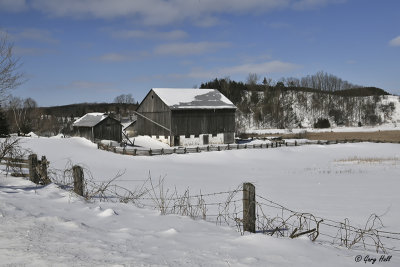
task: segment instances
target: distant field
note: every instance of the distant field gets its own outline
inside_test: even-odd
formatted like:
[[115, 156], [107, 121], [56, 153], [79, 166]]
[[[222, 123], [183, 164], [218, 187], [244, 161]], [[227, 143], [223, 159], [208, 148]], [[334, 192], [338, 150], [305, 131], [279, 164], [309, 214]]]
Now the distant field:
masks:
[[[400, 131], [378, 131], [374, 132], [309, 132], [293, 134], [280, 134], [285, 138], [304, 138], [312, 140], [342, 140], [349, 139], [347, 140], [356, 139], [360, 139], [366, 141], [371, 140], [375, 141], [390, 142], [400, 142]], [[261, 136], [276, 136], [276, 134], [264, 134]]]

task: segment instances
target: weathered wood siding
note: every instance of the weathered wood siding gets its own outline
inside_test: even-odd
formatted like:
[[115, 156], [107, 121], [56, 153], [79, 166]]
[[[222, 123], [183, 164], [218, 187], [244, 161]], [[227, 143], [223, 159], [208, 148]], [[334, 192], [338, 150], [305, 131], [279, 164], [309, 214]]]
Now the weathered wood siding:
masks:
[[[179, 136], [186, 135], [215, 134], [224, 133], [224, 143], [231, 143], [234, 141], [235, 123], [235, 109], [178, 109], [171, 110], [158, 96], [152, 89], [147, 95], [138, 108], [137, 112], [162, 125], [169, 129], [171, 127], [173, 138], [179, 140]], [[140, 116], [138, 116], [136, 126], [138, 136], [139, 135], [162, 136], [169, 136], [170, 132], [163, 128]]]
[[174, 135], [189, 135], [187, 134], [195, 135], [206, 134], [229, 133], [235, 133], [235, 110], [231, 109], [218, 109], [214, 110], [204, 109], [197, 109], [195, 110], [172, 110], [172, 131]]
[[119, 142], [123, 141], [122, 140], [122, 126], [119, 121], [116, 120], [109, 117], [108, 117], [102, 121], [95, 126], [94, 127], [94, 139], [97, 140], [97, 139], [102, 140], [113, 140]]
[[113, 140], [118, 142], [122, 142], [122, 126], [119, 121], [108, 117], [93, 127], [80, 127], [74, 126], [74, 131], [76, 136], [80, 136], [92, 141], [101, 140]]
[[92, 132], [92, 127], [78, 127], [74, 126], [74, 132], [76, 136], [83, 137], [89, 140], [94, 141], [93, 135]]
[[[168, 106], [151, 90], [142, 102], [139, 107], [137, 111], [138, 112], [148, 118], [164, 126], [169, 129], [170, 125], [171, 112]], [[169, 136], [170, 132], [146, 119], [140, 116], [137, 116], [136, 128], [138, 135], [160, 135]]]

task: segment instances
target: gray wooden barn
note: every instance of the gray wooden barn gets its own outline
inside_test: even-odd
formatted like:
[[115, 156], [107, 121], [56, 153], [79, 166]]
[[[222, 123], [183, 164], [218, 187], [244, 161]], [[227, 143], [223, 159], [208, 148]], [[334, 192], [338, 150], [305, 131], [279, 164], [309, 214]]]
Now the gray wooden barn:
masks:
[[111, 140], [121, 142], [122, 138], [122, 126], [120, 122], [106, 114], [102, 113], [88, 113], [77, 120], [73, 124], [74, 132], [76, 136], [84, 137], [94, 142], [102, 140]]
[[138, 115], [136, 126], [138, 135], [148, 135], [159, 140], [175, 146], [201, 145], [230, 143], [234, 143], [235, 123], [235, 116], [236, 106], [216, 89], [184, 89], [162, 88], [152, 88], [137, 109]]

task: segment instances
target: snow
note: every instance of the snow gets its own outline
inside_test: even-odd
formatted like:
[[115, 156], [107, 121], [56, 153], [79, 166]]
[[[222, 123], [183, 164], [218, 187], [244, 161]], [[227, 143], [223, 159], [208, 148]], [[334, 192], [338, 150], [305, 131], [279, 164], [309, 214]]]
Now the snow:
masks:
[[33, 132], [29, 132], [31, 133], [26, 134], [27, 137], [36, 138], [40, 137], [39, 136]]
[[[3, 265], [56, 266], [203, 266], [322, 266], [354, 266], [354, 257], [359, 253], [343, 249], [334, 249], [314, 243], [306, 239], [277, 239], [269, 236], [249, 234], [242, 236], [233, 229], [219, 226], [203, 221], [195, 221], [185, 217], [171, 215], [162, 217], [157, 211], [137, 208], [133, 206], [119, 203], [90, 203], [52, 185], [45, 187], [38, 187], [22, 179], [1, 176], [0, 181], [0, 216], [1, 234], [0, 245], [0, 260]], [[383, 266], [393, 266], [400, 263], [397, 257]]]
[[216, 89], [194, 89], [184, 88], [180, 89], [172, 88], [153, 88], [152, 90], [158, 95], [165, 104], [172, 108], [187, 109], [197, 108], [206, 109], [236, 108], [233, 103]]
[[75, 121], [73, 124], [75, 126], [85, 126], [90, 127], [94, 126], [106, 118], [107, 118], [108, 115], [103, 113], [99, 113], [93, 112], [95, 113], [88, 113], [83, 116]]
[[149, 149], [149, 148], [153, 149], [170, 148], [170, 147], [168, 144], [158, 141], [155, 139], [148, 136], [138, 136], [136, 137], [130, 138], [130, 141], [134, 144], [135, 148], [140, 148]]
[[[38, 187], [25, 180], [9, 177], [0, 177], [0, 260], [2, 264], [51, 265], [80, 265], [189, 266], [356, 266], [354, 259], [357, 255], [379, 257], [376, 253], [346, 249], [324, 243], [314, 243], [307, 239], [279, 239], [260, 234], [247, 234], [242, 236], [233, 228], [175, 215], [162, 216], [157, 210], [138, 208], [131, 204], [95, 202], [88, 202], [54, 186]], [[205, 152], [192, 154], [145, 157], [121, 155], [97, 149], [96, 145], [82, 138], [40, 138], [21, 140], [23, 146], [47, 157], [52, 169], [64, 169], [70, 160], [91, 170], [94, 180], [107, 181], [122, 171], [123, 175], [117, 179], [118, 185], [133, 189], [142, 184], [136, 180], [147, 179], [149, 172], [155, 181], [160, 177], [165, 177], [165, 189], [176, 189], [181, 193], [188, 188], [193, 195], [200, 191], [204, 194], [232, 190], [244, 182], [252, 182], [256, 187], [256, 193], [292, 209], [339, 221], [348, 218], [353, 226], [363, 227], [371, 212], [381, 215], [386, 231], [400, 232], [400, 197], [398, 190], [400, 171], [400, 144], [353, 143], [332, 145], [314, 145], [268, 149], [258, 149]], [[400, 256], [394, 253], [391, 261], [386, 263], [374, 263], [378, 266], [400, 266]]]

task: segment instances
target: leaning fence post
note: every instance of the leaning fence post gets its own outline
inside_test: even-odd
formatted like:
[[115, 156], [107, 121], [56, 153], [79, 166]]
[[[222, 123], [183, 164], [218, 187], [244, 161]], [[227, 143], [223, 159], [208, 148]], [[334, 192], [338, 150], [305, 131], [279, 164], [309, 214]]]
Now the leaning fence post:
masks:
[[255, 187], [253, 184], [249, 183], [244, 183], [243, 186], [243, 231], [247, 231], [250, 232], [255, 233], [256, 212], [255, 211], [256, 207], [255, 194]]
[[29, 166], [29, 173], [30, 181], [31, 181], [36, 184], [38, 184], [40, 179], [38, 172], [38, 165], [37, 156], [36, 154], [32, 154], [28, 156]]
[[82, 196], [84, 195], [84, 184], [83, 186], [84, 175], [82, 167], [78, 166], [79, 165], [74, 165], [73, 168], [74, 187], [74, 192], [79, 195]]
[[47, 162], [46, 156], [42, 156], [40, 164], [40, 179], [41, 179], [43, 184], [46, 185], [51, 183], [50, 178], [49, 180], [47, 170], [48, 164], [48, 160]]

